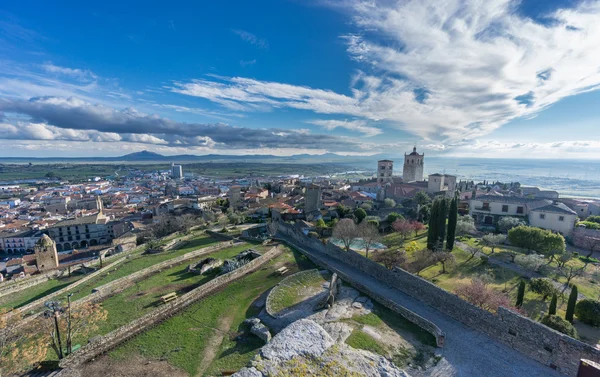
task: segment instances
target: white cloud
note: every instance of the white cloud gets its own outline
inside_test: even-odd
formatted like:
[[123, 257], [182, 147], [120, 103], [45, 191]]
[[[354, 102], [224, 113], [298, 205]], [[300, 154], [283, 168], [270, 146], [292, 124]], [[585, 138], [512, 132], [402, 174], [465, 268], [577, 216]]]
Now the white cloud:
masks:
[[76, 68], [63, 67], [55, 65], [51, 62], [47, 62], [41, 66], [44, 71], [51, 73], [63, 75], [68, 76], [82, 80], [94, 80], [98, 77], [92, 72], [88, 70], [84, 70]]
[[357, 132], [362, 133], [366, 136], [375, 136], [382, 133], [380, 129], [376, 127], [369, 126], [367, 121], [361, 120], [331, 120], [313, 120], [306, 122], [308, 123], [323, 127], [328, 130], [333, 130], [337, 128], [344, 128], [348, 130]]
[[600, 43], [600, 2], [584, 2], [571, 9], [559, 10], [546, 16], [551, 22], [541, 24], [516, 12], [518, 4], [515, 0], [491, 0], [484, 3], [477, 0], [420, 0], [396, 1], [348, 0], [340, 6], [350, 14], [359, 32], [343, 36], [350, 56], [365, 67], [351, 79], [351, 95], [338, 94], [332, 91], [238, 77], [228, 78], [218, 77], [174, 84], [173, 92], [204, 98], [238, 111], [264, 111], [268, 109], [285, 107], [306, 110], [322, 114], [341, 114], [371, 120], [385, 120], [393, 126], [426, 139], [454, 141], [481, 137], [515, 118], [532, 116], [563, 98], [600, 88]]
[[252, 33], [242, 30], [235, 29], [231, 31], [239, 36], [242, 40], [246, 42], [256, 46], [262, 49], [268, 49], [269, 45], [268, 41], [266, 39], [262, 38], [259, 37]]

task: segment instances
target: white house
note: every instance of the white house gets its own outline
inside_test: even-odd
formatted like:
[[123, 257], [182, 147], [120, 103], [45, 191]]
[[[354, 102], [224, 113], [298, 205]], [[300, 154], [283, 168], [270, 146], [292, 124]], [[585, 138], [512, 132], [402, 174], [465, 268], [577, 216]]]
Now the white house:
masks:
[[492, 195], [483, 195], [471, 199], [469, 203], [469, 213], [475, 220], [476, 224], [495, 226], [500, 218], [505, 216], [516, 217], [520, 217], [525, 220], [529, 215], [530, 211], [536, 208], [546, 206], [553, 202], [541, 199], [532, 199], [516, 197]]
[[571, 236], [578, 216], [577, 212], [571, 209], [562, 203], [554, 202], [554, 203], [541, 207], [539, 207], [530, 211], [529, 220], [530, 225], [533, 226], [558, 232], [565, 236]]

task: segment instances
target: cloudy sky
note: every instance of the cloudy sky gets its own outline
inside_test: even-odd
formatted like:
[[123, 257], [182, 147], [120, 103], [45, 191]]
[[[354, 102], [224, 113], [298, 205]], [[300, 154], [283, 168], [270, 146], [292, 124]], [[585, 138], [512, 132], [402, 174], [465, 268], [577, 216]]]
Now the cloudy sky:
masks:
[[145, 1], [59, 2], [10, 0], [0, 3], [0, 156], [115, 156], [142, 150], [168, 154], [319, 154], [329, 152], [344, 154], [405, 153], [415, 144], [430, 155], [494, 157], [600, 159], [600, 9], [600, 1], [550, 0], [418, 0], [414, 1], [332, 0], [214, 1], [161, 3]]

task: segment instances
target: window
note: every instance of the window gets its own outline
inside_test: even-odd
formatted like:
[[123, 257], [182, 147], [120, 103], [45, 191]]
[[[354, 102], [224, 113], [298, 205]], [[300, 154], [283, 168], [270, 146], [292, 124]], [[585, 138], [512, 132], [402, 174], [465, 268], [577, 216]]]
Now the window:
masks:
[[559, 221], [564, 221], [565, 217], [563, 216], [559, 216]]
[[483, 205], [482, 209], [487, 210], [491, 209], [490, 208], [490, 203], [486, 202], [484, 202]]
[[502, 212], [508, 212], [509, 206], [507, 205], [502, 205]]
[[520, 206], [518, 207], [517, 208], [517, 214], [523, 214], [524, 212], [524, 207]]
[[544, 220], [546, 216], [545, 214], [541, 213], [539, 216], [540, 219]]

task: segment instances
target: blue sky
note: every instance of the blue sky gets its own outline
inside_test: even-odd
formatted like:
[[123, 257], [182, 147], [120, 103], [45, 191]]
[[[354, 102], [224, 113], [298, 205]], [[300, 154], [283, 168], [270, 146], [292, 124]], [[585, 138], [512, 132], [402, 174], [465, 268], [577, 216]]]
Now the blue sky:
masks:
[[145, 1], [61, 2], [10, 0], [0, 4], [0, 146], [4, 156], [113, 156], [145, 149], [165, 154], [289, 154], [334, 152], [344, 154], [404, 153], [416, 145], [430, 155], [538, 158], [600, 158], [599, 100], [600, 66], [600, 2], [573, 1], [528, 1], [488, 0], [483, 8], [476, 0], [364, 1], [231, 1], [158, 3]]

